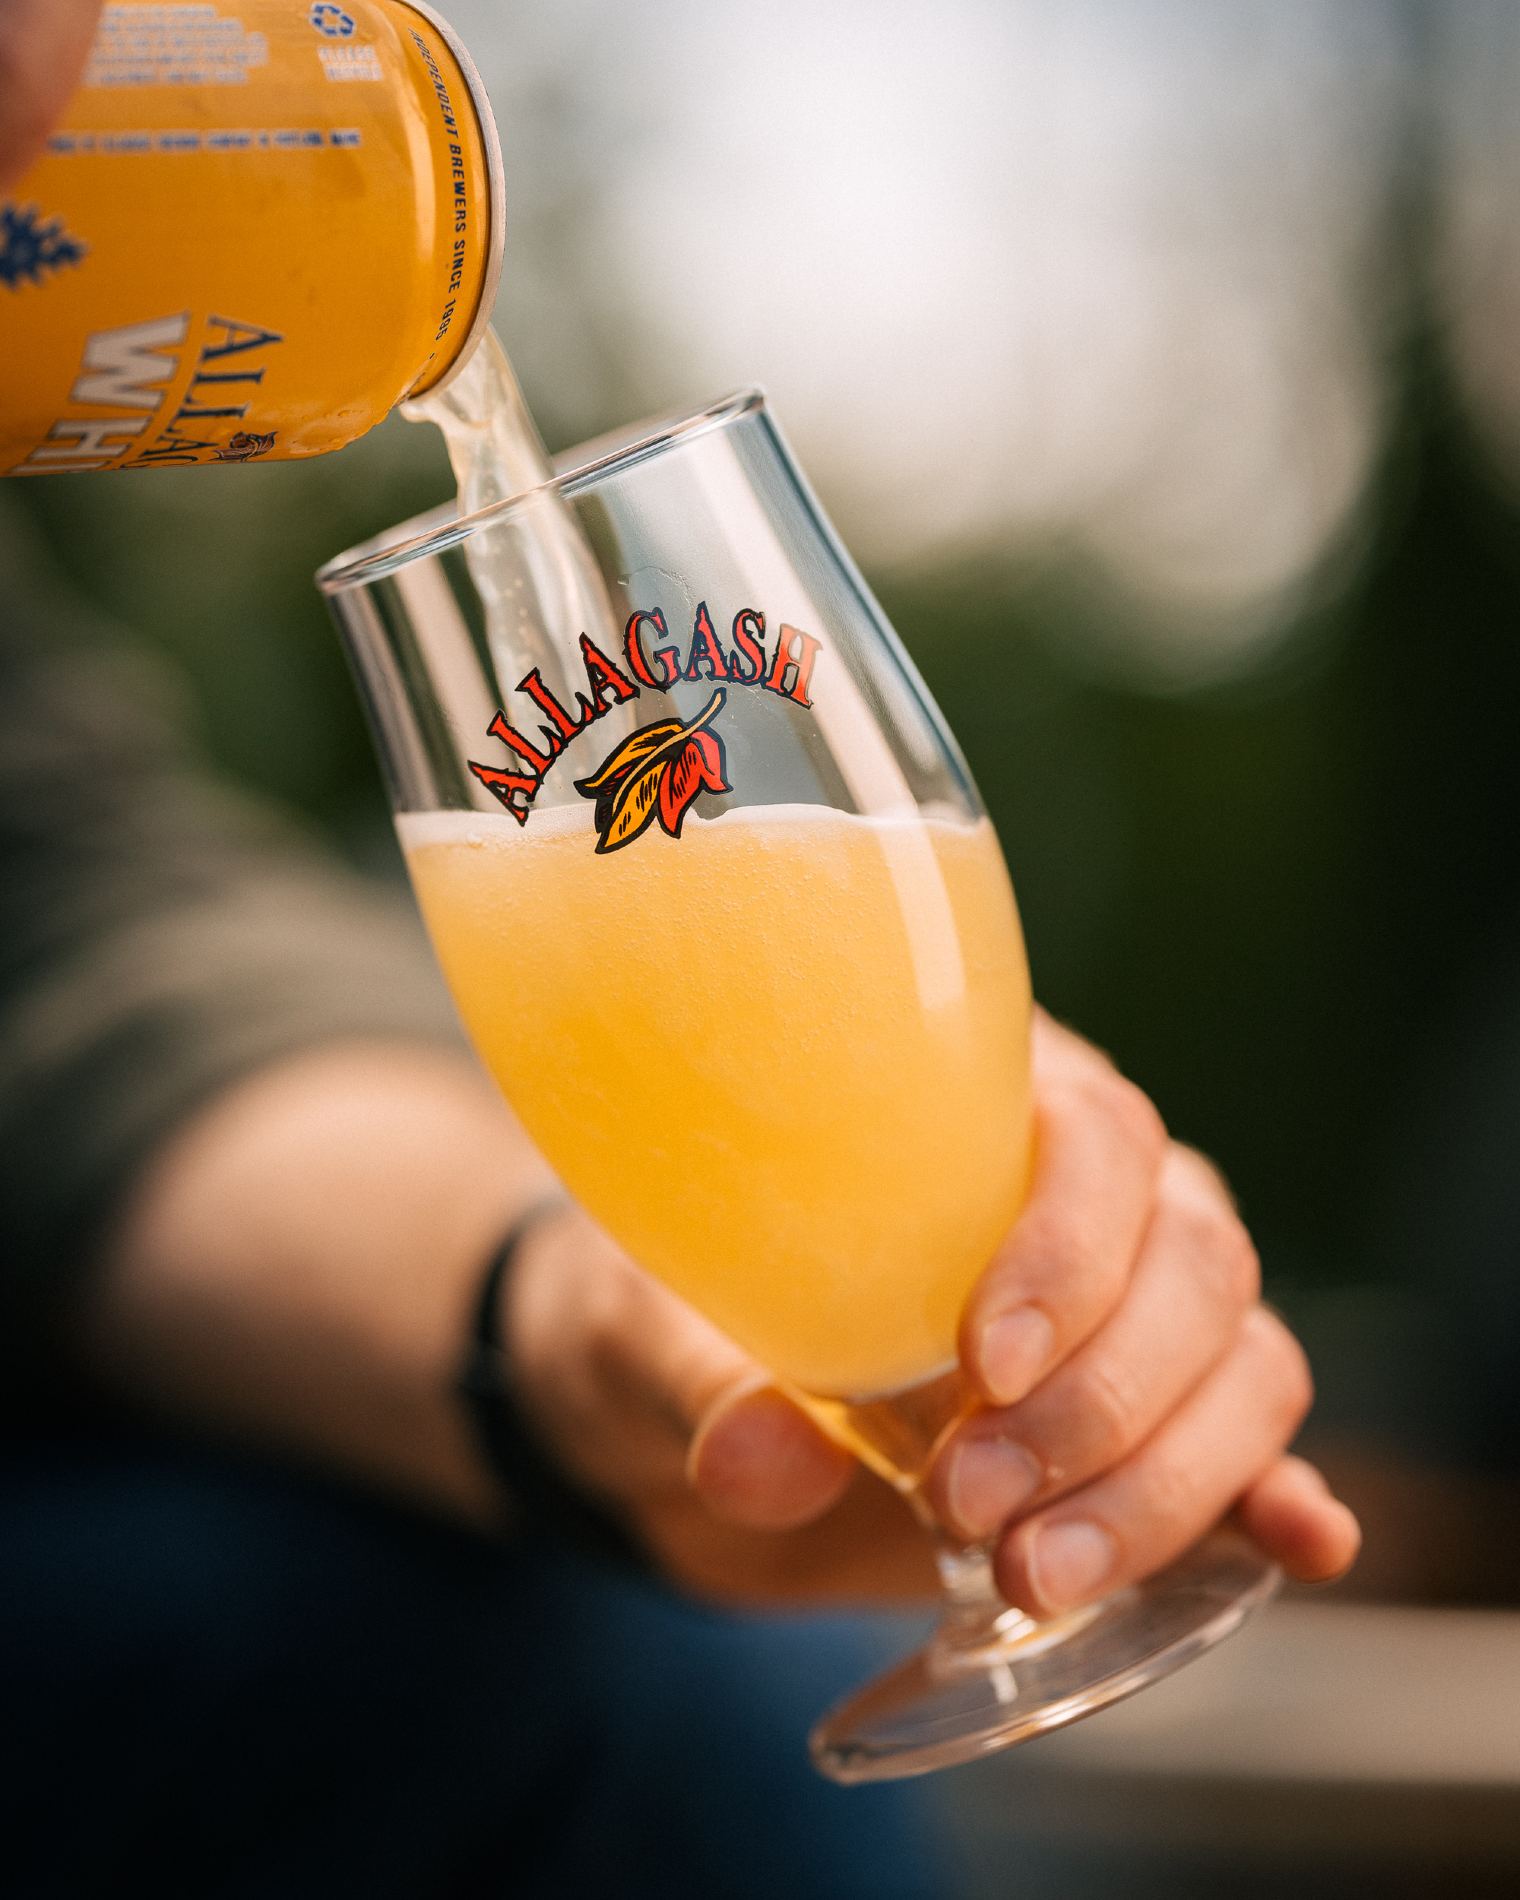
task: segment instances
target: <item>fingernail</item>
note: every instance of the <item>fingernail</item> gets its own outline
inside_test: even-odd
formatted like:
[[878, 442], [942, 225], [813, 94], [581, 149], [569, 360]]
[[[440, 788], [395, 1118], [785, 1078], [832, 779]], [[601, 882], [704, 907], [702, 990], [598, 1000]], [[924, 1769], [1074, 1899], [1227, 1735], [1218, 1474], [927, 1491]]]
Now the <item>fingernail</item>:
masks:
[[1028, 1562], [1031, 1580], [1043, 1605], [1050, 1611], [1064, 1610], [1084, 1602], [1098, 1594], [1115, 1567], [1118, 1551], [1113, 1534], [1097, 1523], [1085, 1520], [1071, 1520], [1041, 1528], [1033, 1539]]
[[765, 1529], [789, 1529], [811, 1520], [839, 1495], [847, 1468], [845, 1454], [819, 1433], [784, 1395], [772, 1386], [752, 1385], [721, 1401], [702, 1423], [687, 1453], [687, 1476], [710, 1508], [728, 1521]]
[[956, 1525], [965, 1536], [978, 1540], [989, 1538], [1038, 1490], [1043, 1472], [1030, 1452], [1008, 1439], [969, 1438], [953, 1449], [947, 1483], [947, 1501]]
[[773, 1401], [787, 1402], [760, 1376], [724, 1394], [700, 1421], [687, 1449], [686, 1466], [688, 1479], [695, 1482], [699, 1466], [707, 1466], [716, 1461], [725, 1466], [746, 1465], [767, 1451]]
[[1031, 1304], [1000, 1315], [985, 1323], [980, 1337], [979, 1358], [981, 1377], [989, 1397], [1002, 1406], [1016, 1403], [1032, 1389], [1046, 1368], [1055, 1344], [1054, 1330], [1047, 1315]]

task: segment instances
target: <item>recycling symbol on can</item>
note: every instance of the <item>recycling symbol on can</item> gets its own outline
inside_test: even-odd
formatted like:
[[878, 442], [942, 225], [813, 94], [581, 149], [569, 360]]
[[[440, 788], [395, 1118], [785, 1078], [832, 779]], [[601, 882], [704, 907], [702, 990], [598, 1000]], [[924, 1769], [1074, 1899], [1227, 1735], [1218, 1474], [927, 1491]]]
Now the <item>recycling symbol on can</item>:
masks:
[[313, 4], [310, 15], [310, 23], [320, 33], [329, 38], [351, 38], [356, 30], [354, 19], [337, 4]]

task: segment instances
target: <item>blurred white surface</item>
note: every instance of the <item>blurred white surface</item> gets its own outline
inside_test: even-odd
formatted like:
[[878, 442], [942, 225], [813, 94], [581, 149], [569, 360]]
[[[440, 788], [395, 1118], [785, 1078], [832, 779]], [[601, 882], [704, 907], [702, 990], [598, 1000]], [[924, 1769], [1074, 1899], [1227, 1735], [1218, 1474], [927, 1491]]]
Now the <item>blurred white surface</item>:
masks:
[[1118, 1769], [1140, 1776], [1173, 1775], [1378, 1782], [1394, 1787], [1447, 1783], [1520, 1789], [1520, 1614], [1296, 1603], [1276, 1606], [1229, 1643], [1155, 1688], [1050, 1742], [1067, 1767]]
[[1076, 1840], [1137, 1840], [1174, 1849], [1260, 1847], [1275, 1852], [1514, 1858], [1520, 1892], [1520, 1615], [1289, 1602], [1272, 1607], [1243, 1632], [1164, 1682], [1100, 1716], [969, 1770], [954, 1799], [977, 1833]]

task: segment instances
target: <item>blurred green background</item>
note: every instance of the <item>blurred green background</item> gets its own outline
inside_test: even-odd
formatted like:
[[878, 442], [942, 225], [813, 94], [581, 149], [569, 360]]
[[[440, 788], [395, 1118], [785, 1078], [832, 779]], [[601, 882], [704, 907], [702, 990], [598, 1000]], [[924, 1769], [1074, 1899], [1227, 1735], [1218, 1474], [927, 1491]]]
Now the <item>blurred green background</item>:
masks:
[[[1324, 1420], [1466, 1462], [1510, 1458], [1488, 1401], [1414, 1392], [1401, 1352], [1454, 1302], [1487, 1337], [1509, 1282], [1467, 1188], [1462, 1136], [1511, 1085], [1483, 1063], [1514, 990], [1516, 630], [1520, 142], [1509, 107], [1520, 20], [1507, 6], [1073, 4], [649, 6], [634, 12], [594, 0], [545, 9], [464, 0], [449, 9], [486, 71], [506, 141], [511, 213], [500, 327], [551, 445], [760, 380], [961, 740], [1007, 847], [1043, 1001], [1107, 1048], [1156, 1097], [1174, 1130], [1219, 1160], [1259, 1237], [1274, 1295], [1333, 1348], [1320, 1365]], [[168, 658], [211, 755], [230, 776], [297, 809], [359, 861], [394, 871], [369, 744], [311, 573], [338, 549], [445, 497], [450, 483], [432, 433], [395, 419], [344, 455], [307, 465], [8, 484], [0, 506], [29, 516], [74, 584]]]

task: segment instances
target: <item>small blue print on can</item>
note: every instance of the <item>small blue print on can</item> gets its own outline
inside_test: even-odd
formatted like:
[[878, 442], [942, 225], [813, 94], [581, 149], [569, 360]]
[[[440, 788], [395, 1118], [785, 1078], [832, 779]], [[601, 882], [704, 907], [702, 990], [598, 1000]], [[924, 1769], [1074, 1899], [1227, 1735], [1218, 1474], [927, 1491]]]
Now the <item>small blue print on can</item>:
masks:
[[316, 4], [311, 8], [310, 23], [320, 33], [329, 38], [351, 38], [355, 31], [355, 20], [339, 6], [332, 4]]
[[13, 292], [24, 283], [42, 285], [45, 273], [80, 264], [86, 255], [86, 247], [66, 232], [62, 219], [42, 219], [36, 207], [5, 204], [0, 205], [0, 283]]

